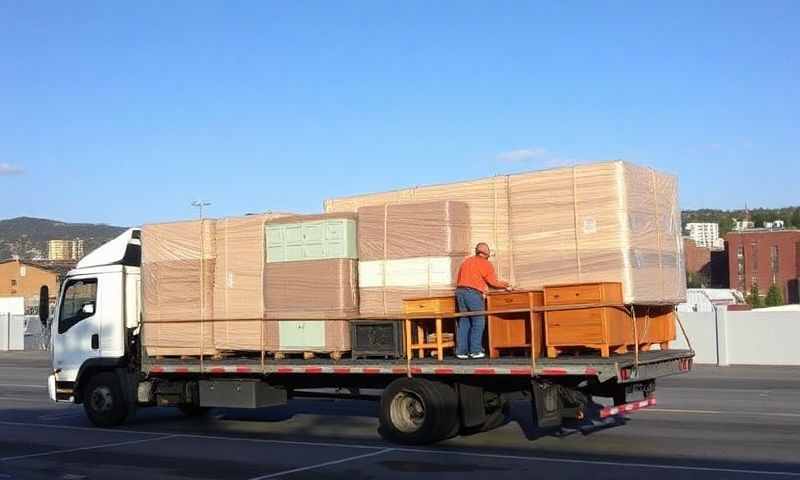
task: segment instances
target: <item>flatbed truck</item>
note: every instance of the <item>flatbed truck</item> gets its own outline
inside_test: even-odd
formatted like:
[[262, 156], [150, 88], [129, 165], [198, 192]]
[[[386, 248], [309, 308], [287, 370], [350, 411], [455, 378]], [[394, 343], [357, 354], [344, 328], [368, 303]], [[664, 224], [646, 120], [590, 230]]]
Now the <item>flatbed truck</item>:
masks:
[[[119, 426], [140, 407], [176, 407], [187, 416], [200, 415], [210, 408], [262, 408], [286, 404], [294, 398], [306, 396], [333, 396], [379, 400], [379, 433], [391, 441], [406, 444], [429, 444], [455, 436], [493, 429], [506, 421], [510, 400], [528, 399], [536, 424], [542, 429], [557, 429], [567, 424], [595, 425], [655, 404], [655, 381], [661, 377], [688, 372], [692, 366], [692, 350], [654, 350], [602, 357], [598, 355], [562, 356], [553, 359], [508, 357], [465, 360], [344, 358], [278, 359], [259, 356], [202, 357], [148, 357], [141, 341], [147, 325], [141, 321], [141, 238], [139, 229], [131, 229], [86, 256], [64, 279], [50, 326], [52, 370], [47, 383], [52, 401], [82, 404], [90, 422], [101, 427]], [[40, 316], [46, 321], [48, 292], [41, 292]], [[381, 391], [380, 395], [364, 395], [362, 391]]]

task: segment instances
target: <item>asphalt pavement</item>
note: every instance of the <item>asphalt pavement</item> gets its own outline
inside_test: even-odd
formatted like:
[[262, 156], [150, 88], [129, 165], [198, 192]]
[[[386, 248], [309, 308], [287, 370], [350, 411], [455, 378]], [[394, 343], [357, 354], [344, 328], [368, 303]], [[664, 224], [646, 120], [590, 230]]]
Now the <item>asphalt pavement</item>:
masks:
[[379, 479], [390, 478], [441, 479], [487, 478], [666, 479], [703, 478], [745, 479], [800, 478], [800, 367], [724, 367], [696, 366], [691, 374], [666, 378], [657, 383], [658, 407], [629, 415], [624, 424], [586, 434], [546, 435], [532, 427], [529, 403], [519, 402], [512, 407], [513, 420], [499, 429], [422, 448], [405, 448], [385, 442], [377, 435], [377, 404], [365, 401], [337, 400], [295, 400], [287, 406], [260, 410], [215, 410], [206, 418], [185, 418], [173, 408], [143, 409], [121, 429], [97, 429], [88, 424], [81, 406], [50, 403], [46, 393], [47, 359], [45, 353], [0, 353], [0, 479], [238, 479]]

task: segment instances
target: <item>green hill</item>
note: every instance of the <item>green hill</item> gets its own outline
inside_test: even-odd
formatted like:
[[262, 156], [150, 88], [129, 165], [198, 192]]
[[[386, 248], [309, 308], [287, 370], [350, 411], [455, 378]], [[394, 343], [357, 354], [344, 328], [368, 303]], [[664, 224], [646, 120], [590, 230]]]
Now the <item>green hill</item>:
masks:
[[70, 239], [79, 238], [84, 240], [85, 254], [123, 232], [127, 228], [100, 224], [78, 223], [67, 223], [54, 220], [26, 217], [19, 217], [0, 221], [0, 259], [5, 259], [16, 255], [24, 259], [47, 258], [49, 240], [58, 239]]

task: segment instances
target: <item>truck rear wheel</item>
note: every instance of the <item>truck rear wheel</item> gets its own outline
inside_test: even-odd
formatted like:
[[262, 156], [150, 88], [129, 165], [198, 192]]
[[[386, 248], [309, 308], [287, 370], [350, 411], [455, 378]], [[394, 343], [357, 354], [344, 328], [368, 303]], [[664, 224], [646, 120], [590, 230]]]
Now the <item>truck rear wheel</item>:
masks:
[[112, 372], [101, 372], [91, 377], [83, 393], [83, 406], [88, 417], [95, 426], [102, 427], [111, 427], [121, 425], [128, 416], [128, 408], [117, 376]]
[[458, 398], [454, 389], [448, 385], [423, 379], [413, 378], [402, 378], [392, 382], [383, 392], [380, 405], [380, 434], [389, 440], [398, 443], [414, 445], [434, 443], [456, 435], [459, 427], [458, 414]]

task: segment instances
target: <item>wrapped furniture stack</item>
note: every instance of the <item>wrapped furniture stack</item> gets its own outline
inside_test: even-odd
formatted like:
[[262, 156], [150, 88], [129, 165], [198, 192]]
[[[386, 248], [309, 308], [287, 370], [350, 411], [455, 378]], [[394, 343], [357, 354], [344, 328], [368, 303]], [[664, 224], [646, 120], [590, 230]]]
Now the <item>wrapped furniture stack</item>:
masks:
[[623, 283], [623, 303], [671, 305], [685, 301], [685, 282], [676, 177], [618, 160], [442, 185], [418, 187], [391, 192], [332, 199], [325, 202], [326, 212], [363, 212], [367, 208], [394, 207], [415, 202], [439, 201], [464, 202], [469, 209], [468, 234], [470, 247], [481, 241], [488, 242], [496, 256], [492, 259], [499, 277], [510, 280], [517, 288], [536, 290], [552, 284], [611, 281]]
[[147, 323], [144, 345], [148, 355], [212, 355], [226, 351], [307, 352], [340, 352], [349, 350], [349, 333], [347, 319], [358, 315], [356, 241], [355, 215], [348, 213], [312, 215], [262, 214], [203, 221], [148, 225], [143, 227], [143, 262], [144, 318]]
[[267, 250], [263, 280], [264, 315], [266, 319], [293, 319], [279, 322], [279, 352], [321, 352], [338, 354], [350, 350], [350, 337], [348, 319], [358, 316], [356, 223], [355, 214], [340, 214], [302, 215], [285, 217], [267, 224], [265, 232]]
[[360, 313], [365, 316], [398, 315], [403, 313], [403, 299], [414, 297], [429, 297], [453, 294], [457, 272], [461, 262], [469, 251], [469, 207], [463, 202], [445, 200], [429, 202], [415, 202], [362, 207], [358, 209], [358, 240]]
[[211, 355], [216, 353], [213, 334], [214, 298], [214, 282], [216, 262], [216, 220], [203, 220], [149, 225], [142, 227], [142, 259], [141, 276], [143, 297], [142, 301], [145, 320], [150, 322], [144, 330], [143, 344], [148, 355]]
[[[685, 300], [685, 282], [676, 177], [621, 161], [614, 161], [327, 200], [324, 215], [270, 214], [143, 226], [142, 235], [143, 318], [148, 322], [143, 342], [149, 355], [212, 355], [228, 351], [307, 352], [342, 352], [350, 349], [348, 319], [373, 319], [404, 314], [403, 299], [452, 296], [459, 265], [479, 241], [489, 243], [498, 276], [522, 290], [537, 291], [552, 285], [617, 284], [613, 301], [635, 306], [635, 317], [643, 324], [639, 343], [647, 347], [675, 337], [671, 306]], [[547, 346], [558, 350], [570, 343], [598, 346], [603, 353], [632, 343], [610, 329], [584, 343], [558, 337], [569, 329], [552, 323], [559, 332]], [[506, 337], [518, 326], [509, 323]]]

